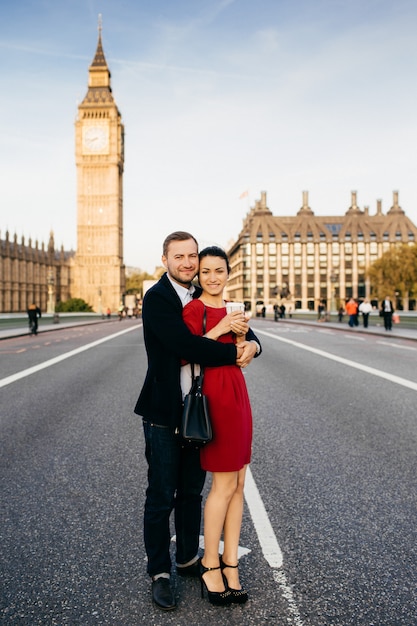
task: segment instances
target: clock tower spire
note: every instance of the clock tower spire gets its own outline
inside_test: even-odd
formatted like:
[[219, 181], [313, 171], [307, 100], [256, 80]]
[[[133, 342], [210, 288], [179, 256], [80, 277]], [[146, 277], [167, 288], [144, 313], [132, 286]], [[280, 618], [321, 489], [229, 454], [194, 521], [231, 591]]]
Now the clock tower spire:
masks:
[[111, 86], [111, 76], [105, 57], [102, 44], [102, 23], [99, 15], [98, 30], [98, 41], [95, 55], [88, 72], [88, 88], [86, 96], [78, 107], [78, 115], [75, 123], [77, 183], [77, 250], [75, 259], [74, 282], [71, 292], [73, 296], [83, 298], [98, 312], [102, 312], [102, 308], [110, 307], [114, 312], [119, 307], [125, 284], [123, 258], [123, 196], [124, 130], [120, 113], [113, 97]]

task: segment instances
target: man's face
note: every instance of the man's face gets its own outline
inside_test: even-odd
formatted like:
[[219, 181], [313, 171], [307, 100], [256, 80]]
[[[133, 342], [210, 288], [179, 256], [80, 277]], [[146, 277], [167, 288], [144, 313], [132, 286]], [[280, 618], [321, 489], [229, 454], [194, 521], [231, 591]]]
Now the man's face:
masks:
[[188, 239], [183, 241], [173, 241], [169, 244], [167, 256], [162, 255], [162, 261], [170, 277], [179, 284], [188, 288], [191, 282], [198, 272], [198, 251], [196, 242], [192, 239]]

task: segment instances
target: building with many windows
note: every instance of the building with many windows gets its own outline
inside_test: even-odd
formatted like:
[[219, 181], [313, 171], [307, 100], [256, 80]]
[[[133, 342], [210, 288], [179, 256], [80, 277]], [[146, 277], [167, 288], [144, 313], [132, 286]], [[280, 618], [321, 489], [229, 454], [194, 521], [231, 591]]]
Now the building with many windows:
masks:
[[[237, 240], [229, 249], [231, 272], [228, 284], [228, 298], [243, 301], [253, 310], [260, 305], [270, 306], [283, 302], [288, 310], [314, 310], [322, 300], [328, 310], [335, 310], [349, 298], [372, 298], [372, 287], [367, 276], [367, 268], [391, 247], [399, 243], [414, 244], [417, 240], [417, 229], [398, 204], [398, 192], [393, 192], [393, 204], [385, 215], [382, 210], [382, 202], [378, 200], [375, 214], [371, 214], [368, 207], [358, 208], [356, 191], [351, 192], [351, 205], [343, 216], [316, 216], [309, 206], [308, 191], [303, 193], [303, 204], [296, 215], [287, 217], [273, 215], [267, 205], [266, 191], [261, 193], [261, 197], [247, 215]], [[405, 301], [401, 304], [406, 311], [416, 309], [416, 300]]]

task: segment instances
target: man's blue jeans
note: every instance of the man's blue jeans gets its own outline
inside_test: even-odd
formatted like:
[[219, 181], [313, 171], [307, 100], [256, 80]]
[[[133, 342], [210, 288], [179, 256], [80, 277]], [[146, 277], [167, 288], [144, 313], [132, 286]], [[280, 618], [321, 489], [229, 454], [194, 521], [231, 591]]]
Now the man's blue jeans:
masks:
[[199, 449], [182, 447], [179, 438], [169, 428], [156, 425], [144, 420], [145, 453], [148, 464], [148, 487], [146, 493], [144, 520], [144, 540], [148, 561], [147, 570], [150, 576], [171, 571], [170, 544], [171, 539], [170, 528], [170, 514], [174, 508], [176, 540], [176, 563], [186, 564], [198, 554], [201, 514], [202, 491], [205, 479], [205, 472], [201, 469]]

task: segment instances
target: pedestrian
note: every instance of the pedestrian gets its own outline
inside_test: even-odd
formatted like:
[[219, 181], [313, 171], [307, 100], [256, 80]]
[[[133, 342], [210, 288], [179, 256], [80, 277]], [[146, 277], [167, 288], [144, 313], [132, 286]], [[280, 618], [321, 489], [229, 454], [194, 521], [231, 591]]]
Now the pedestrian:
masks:
[[344, 318], [345, 311], [343, 307], [344, 306], [340, 306], [338, 310], [338, 321], [341, 323], [343, 320], [343, 316]]
[[273, 307], [274, 313], [274, 321], [276, 322], [278, 321], [280, 317], [280, 313], [278, 304], [276, 302]]
[[281, 319], [285, 319], [285, 316], [286, 308], [284, 304], [281, 304], [280, 309], [280, 317]]
[[321, 301], [320, 300], [318, 307], [318, 321], [323, 321], [324, 319], [325, 307], [323, 302]]
[[41, 311], [39, 307], [33, 302], [28, 308], [27, 312], [28, 316], [29, 328], [32, 334], [37, 334], [38, 330], [38, 318], [41, 318]]
[[[145, 440], [145, 454], [148, 465], [148, 481], [144, 511], [144, 538], [147, 557], [147, 571], [152, 580], [152, 600], [162, 610], [174, 610], [176, 603], [170, 580], [171, 567], [170, 548], [170, 516], [173, 509], [176, 533], [176, 559], [177, 573], [182, 576], [200, 576], [199, 549], [202, 492], [206, 472], [201, 468], [199, 450], [182, 445], [178, 432], [182, 408], [182, 395], [180, 383], [181, 358], [207, 366], [230, 365], [237, 364], [244, 368], [261, 349], [259, 341], [250, 329], [245, 340], [236, 345], [193, 335], [182, 320], [182, 307], [195, 296], [199, 296], [202, 290], [191, 283], [198, 271], [198, 243], [190, 233], [179, 231], [166, 236], [163, 246], [162, 261], [167, 271], [154, 286], [147, 291], [143, 300], [142, 314], [144, 339], [148, 362], [146, 377], [134, 410], [136, 414], [142, 416]], [[231, 324], [231, 329], [239, 331], [240, 326]]]
[[382, 315], [384, 319], [384, 326], [386, 331], [392, 331], [392, 317], [395, 310], [392, 302], [389, 296], [386, 296], [382, 302], [381, 309]]
[[354, 324], [355, 326], [359, 326], [359, 302], [356, 300], [354, 300], [355, 305], [356, 307], [356, 311], [354, 315]]
[[353, 297], [351, 297], [346, 304], [345, 310], [349, 317], [348, 325], [352, 328], [358, 324], [356, 324], [357, 312], [357, 304]]
[[[201, 560], [201, 595], [205, 587], [210, 602], [219, 605], [234, 603], [244, 604], [248, 598], [247, 592], [241, 587], [238, 569], [238, 551], [243, 509], [243, 494], [246, 470], [251, 458], [252, 424], [252, 413], [245, 381], [240, 367], [233, 364], [219, 367], [209, 367], [204, 370], [203, 391], [208, 400], [213, 431], [213, 440], [201, 449], [201, 467], [212, 474], [211, 488], [204, 509], [204, 554]], [[223, 295], [230, 271], [229, 262], [225, 251], [215, 245], [201, 251], [199, 257], [199, 282], [202, 288], [201, 296], [185, 306], [183, 312], [184, 321], [193, 333], [203, 335], [203, 317], [206, 316], [206, 336], [227, 344], [233, 344], [238, 339], [230, 330], [230, 323]], [[221, 533], [225, 539], [223, 553], [219, 556]], [[185, 388], [182, 393], [187, 393], [189, 389]]]
[[362, 315], [364, 328], [368, 328], [368, 326], [369, 316], [372, 310], [372, 306], [368, 299], [364, 299], [359, 306], [359, 311]]

